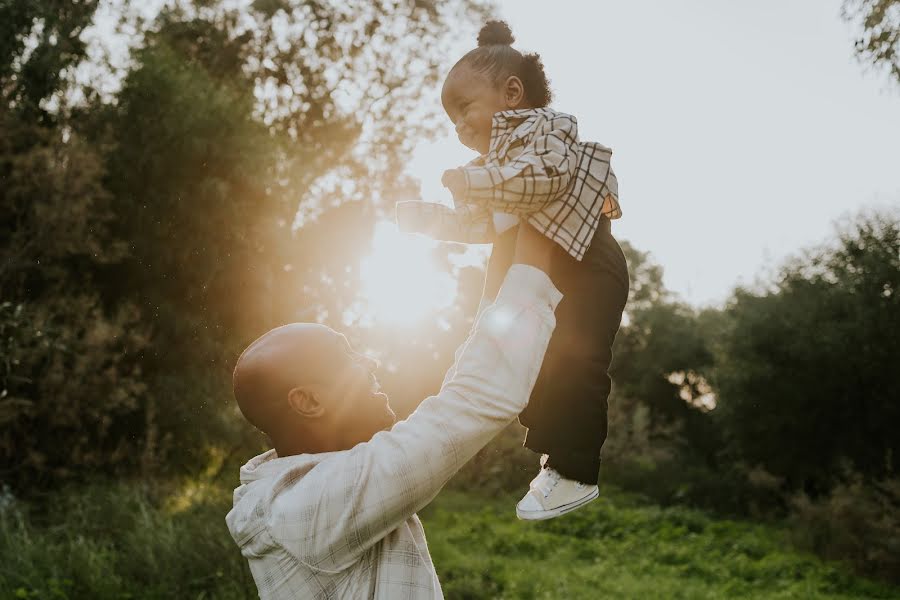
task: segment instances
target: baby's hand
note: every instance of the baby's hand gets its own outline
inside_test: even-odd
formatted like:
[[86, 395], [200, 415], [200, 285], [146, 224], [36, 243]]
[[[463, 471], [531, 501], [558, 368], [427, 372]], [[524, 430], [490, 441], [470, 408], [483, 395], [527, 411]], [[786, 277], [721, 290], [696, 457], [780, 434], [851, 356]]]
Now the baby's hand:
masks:
[[464, 173], [458, 169], [451, 169], [444, 172], [441, 181], [442, 185], [449, 189], [455, 201], [462, 201], [465, 189], [466, 181]]

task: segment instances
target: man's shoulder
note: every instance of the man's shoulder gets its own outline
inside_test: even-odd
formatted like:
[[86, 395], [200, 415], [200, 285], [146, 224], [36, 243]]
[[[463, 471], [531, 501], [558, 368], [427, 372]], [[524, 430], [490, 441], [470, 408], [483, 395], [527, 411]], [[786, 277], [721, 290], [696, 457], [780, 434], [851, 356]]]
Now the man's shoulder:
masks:
[[340, 455], [349, 454], [345, 451], [316, 454], [306, 454], [277, 458], [267, 461], [264, 467], [251, 475], [242, 470], [242, 486], [235, 490], [234, 507], [231, 512], [241, 510], [269, 527], [273, 522], [295, 519], [297, 514], [303, 512], [305, 505], [318, 502], [323, 486], [323, 481], [340, 476], [343, 469], [339, 468], [336, 463], [340, 462]]
[[292, 496], [291, 501], [304, 497], [314, 497], [323, 479], [334, 479], [346, 470], [342, 465], [350, 455], [352, 451], [341, 451], [316, 454], [299, 455], [295, 457], [287, 457], [290, 461], [270, 477], [266, 483], [273, 506], [284, 504], [283, 496]]

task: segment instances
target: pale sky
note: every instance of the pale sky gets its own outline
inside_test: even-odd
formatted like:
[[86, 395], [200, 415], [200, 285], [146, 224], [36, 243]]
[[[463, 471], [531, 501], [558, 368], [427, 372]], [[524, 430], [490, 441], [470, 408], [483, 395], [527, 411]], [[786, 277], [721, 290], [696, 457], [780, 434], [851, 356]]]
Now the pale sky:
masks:
[[[648, 252], [665, 270], [665, 285], [695, 306], [724, 302], [735, 285], [753, 283], [800, 249], [826, 241], [834, 232], [833, 222], [864, 207], [900, 206], [900, 90], [892, 88], [885, 76], [867, 72], [852, 56], [854, 28], [840, 19], [840, 0], [763, 0], [759, 2], [663, 0], [572, 1], [500, 0], [501, 16], [509, 22], [520, 50], [540, 52], [555, 95], [554, 108], [577, 116], [581, 138], [612, 146], [624, 217], [614, 224], [613, 234]], [[422, 177], [425, 200], [447, 200], [439, 182], [441, 171], [469, 160], [473, 155], [450, 136], [434, 144], [421, 144], [412, 172]]]

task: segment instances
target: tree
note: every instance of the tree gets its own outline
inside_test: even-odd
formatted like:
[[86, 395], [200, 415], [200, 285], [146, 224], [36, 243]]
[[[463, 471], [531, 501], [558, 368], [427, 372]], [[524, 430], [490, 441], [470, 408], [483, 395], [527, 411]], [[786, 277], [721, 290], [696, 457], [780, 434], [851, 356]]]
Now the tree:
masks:
[[[0, 455], [5, 479], [16, 485], [41, 485], [83, 472], [144, 473], [186, 470], [208, 460], [208, 449], [234, 445], [246, 431], [236, 418], [229, 388], [231, 366], [240, 348], [269, 327], [319, 313], [332, 320], [357, 299], [358, 261], [367, 245], [376, 218], [397, 200], [415, 194], [415, 185], [400, 172], [416, 139], [434, 129], [436, 105], [419, 110], [422, 89], [435, 84], [454, 28], [484, 14], [475, 0], [366, 3], [358, 6], [308, 0], [258, 0], [240, 11], [223, 2], [183, 2], [161, 13], [133, 57], [121, 91], [110, 105], [95, 96], [72, 112], [54, 113], [44, 101], [69, 91], [58, 67], [75, 65], [78, 54], [65, 48], [58, 58], [29, 70], [30, 35], [54, 48], [64, 34], [75, 51], [95, 3], [76, 3], [79, 10], [56, 3], [0, 3], [7, 65], [2, 83], [5, 103], [0, 162], [4, 183], [0, 201], [5, 236], [0, 243], [4, 356], [11, 357], [2, 370]], [[52, 86], [24, 75], [39, 75], [53, 63]], [[59, 14], [76, 20], [64, 26], [50, 17]]]
[[884, 69], [896, 82], [900, 84], [900, 0], [845, 0], [842, 13], [846, 20], [857, 22], [862, 29], [854, 44], [858, 59], [877, 68]]
[[91, 21], [97, 2], [0, 2], [0, 94], [0, 293], [0, 476], [12, 485], [40, 486], [84, 470], [107, 470], [122, 463], [141, 463], [141, 452], [133, 452], [135, 435], [142, 437], [143, 427], [130, 432], [111, 427], [112, 423], [143, 416], [137, 405], [144, 389], [135, 352], [145, 341], [135, 308], [125, 301], [110, 309], [104, 307], [94, 287], [97, 270], [124, 257], [124, 246], [112, 234], [111, 196], [103, 184], [105, 168], [102, 155], [86, 138], [67, 127], [66, 120], [46, 109], [45, 101], [66, 91], [65, 71], [84, 57], [85, 47], [78, 36]]
[[723, 337], [714, 380], [719, 394], [718, 415], [739, 457], [751, 465], [759, 465], [784, 480], [789, 487], [803, 486], [812, 493], [822, 491], [839, 476], [844, 463], [870, 478], [891, 474], [900, 445], [896, 433], [900, 420], [900, 371], [896, 367], [900, 358], [900, 220], [896, 211], [885, 211], [860, 215], [839, 234], [837, 246], [817, 248], [785, 266], [770, 292], [757, 293], [739, 289], [727, 309], [728, 327]]
[[92, 20], [98, 4], [98, 0], [84, 0], [80, 2], [61, 2], [57, 0], [3, 0], [0, 4], [0, 91], [5, 107], [19, 111], [31, 122], [44, 123], [53, 116], [40, 104], [64, 87], [64, 72], [85, 57], [86, 47], [80, 35]]
[[648, 254], [622, 242], [630, 273], [630, 291], [624, 322], [616, 338], [613, 361], [610, 371], [613, 382], [613, 390], [610, 406], [610, 440], [604, 453], [623, 464], [661, 460], [683, 460], [698, 459], [702, 462], [712, 462], [720, 446], [710, 416], [712, 392], [705, 377], [713, 362], [708, 332], [697, 310], [677, 300], [662, 284], [663, 270]]

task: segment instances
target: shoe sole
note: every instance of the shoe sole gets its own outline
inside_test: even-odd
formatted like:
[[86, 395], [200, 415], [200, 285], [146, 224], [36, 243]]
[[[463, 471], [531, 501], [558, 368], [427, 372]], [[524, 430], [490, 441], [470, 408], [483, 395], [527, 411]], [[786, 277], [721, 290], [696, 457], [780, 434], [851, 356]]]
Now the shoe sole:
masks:
[[517, 517], [521, 520], [546, 520], [557, 517], [577, 509], [591, 501], [599, 497], [599, 487], [586, 497], [576, 501], [548, 511], [532, 512], [521, 512], [517, 505], [516, 509]]

